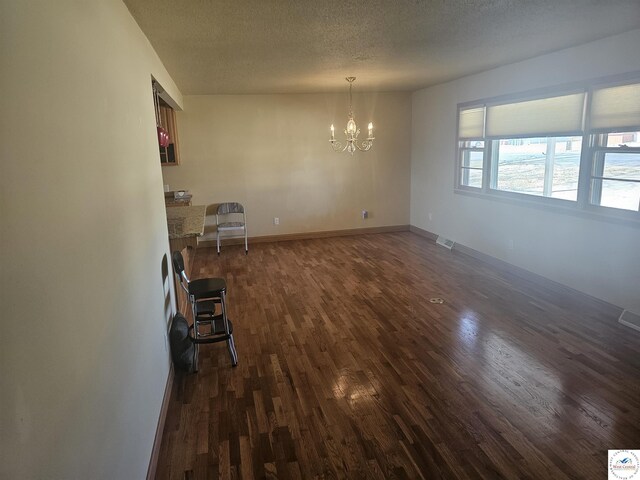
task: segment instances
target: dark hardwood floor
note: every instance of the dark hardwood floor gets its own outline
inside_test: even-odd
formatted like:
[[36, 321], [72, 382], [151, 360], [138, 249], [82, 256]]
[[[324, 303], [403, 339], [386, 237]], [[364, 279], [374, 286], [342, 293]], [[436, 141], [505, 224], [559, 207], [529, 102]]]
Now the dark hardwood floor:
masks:
[[[234, 322], [239, 366], [232, 370], [225, 344], [203, 346], [198, 375], [177, 375], [161, 444], [158, 479], [249, 478], [414, 478], [601, 479], [607, 476], [607, 448], [640, 448], [640, 334], [618, 324], [615, 311], [610, 306], [554, 284], [543, 286], [441, 247], [409, 232], [251, 245], [248, 257], [240, 246], [224, 247], [219, 258], [213, 249], [198, 249], [192, 277], [223, 276], [227, 279], [230, 316]], [[431, 304], [431, 297], [443, 297], [444, 304]]]

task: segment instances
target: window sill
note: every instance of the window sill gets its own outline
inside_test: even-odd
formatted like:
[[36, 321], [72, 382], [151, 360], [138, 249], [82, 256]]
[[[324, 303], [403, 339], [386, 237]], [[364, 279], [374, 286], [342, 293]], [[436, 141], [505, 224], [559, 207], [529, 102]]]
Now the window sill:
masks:
[[526, 207], [535, 208], [550, 212], [570, 215], [593, 220], [640, 228], [640, 213], [632, 211], [628, 211], [604, 207], [590, 205], [586, 208], [580, 208], [577, 203], [572, 201], [507, 192], [497, 191], [493, 190], [486, 192], [480, 189], [471, 187], [458, 187], [454, 189], [454, 193], [462, 195]]

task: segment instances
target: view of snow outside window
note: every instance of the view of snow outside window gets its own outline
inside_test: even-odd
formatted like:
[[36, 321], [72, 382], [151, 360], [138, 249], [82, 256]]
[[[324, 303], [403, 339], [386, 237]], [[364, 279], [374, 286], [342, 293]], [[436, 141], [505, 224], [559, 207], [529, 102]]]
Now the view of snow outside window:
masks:
[[[484, 154], [483, 150], [470, 150], [464, 149], [462, 155], [462, 159], [461, 184], [478, 188], [482, 188], [482, 173]], [[484, 141], [478, 141], [469, 143], [472, 148], [484, 148]]]
[[497, 189], [501, 190], [576, 201], [581, 153], [582, 136], [574, 137], [555, 137], [504, 139], [497, 141]]
[[[617, 151], [605, 151], [602, 172], [599, 176], [605, 179], [594, 179], [592, 189], [596, 190], [601, 183], [601, 191], [599, 205], [636, 211], [640, 210], [640, 153], [625, 150], [632, 148], [640, 148], [640, 132], [626, 132], [622, 133], [609, 133], [607, 137], [606, 148], [617, 148]], [[628, 180], [637, 180], [634, 183]]]
[[[497, 168], [494, 188], [505, 191], [576, 201], [582, 142], [582, 136], [554, 137], [502, 139], [495, 142], [494, 147], [497, 151]], [[594, 172], [594, 176], [602, 178], [593, 178], [592, 190], [601, 189], [599, 198], [592, 199], [592, 203], [608, 207], [638, 211], [640, 203], [640, 183], [628, 180], [640, 180], [640, 153], [625, 150], [640, 147], [640, 132], [608, 133], [606, 148], [616, 148], [605, 152], [601, 173]]]

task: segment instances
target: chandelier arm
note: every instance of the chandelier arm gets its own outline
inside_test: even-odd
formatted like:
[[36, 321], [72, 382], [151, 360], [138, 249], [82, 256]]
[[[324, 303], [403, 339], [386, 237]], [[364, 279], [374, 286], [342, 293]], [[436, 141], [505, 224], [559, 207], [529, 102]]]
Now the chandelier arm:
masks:
[[362, 142], [362, 146], [361, 146], [356, 143], [355, 144], [359, 151], [366, 151], [370, 150], [372, 146], [372, 142], [367, 140], [366, 140]]
[[344, 148], [340, 141], [334, 140], [330, 141], [330, 142], [334, 151], [339, 152], [344, 152], [344, 150], [346, 149], [346, 145]]

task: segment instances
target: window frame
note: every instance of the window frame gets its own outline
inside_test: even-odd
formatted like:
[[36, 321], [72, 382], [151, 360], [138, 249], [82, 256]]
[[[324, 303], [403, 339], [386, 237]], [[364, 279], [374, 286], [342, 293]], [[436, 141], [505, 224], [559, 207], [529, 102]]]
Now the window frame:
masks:
[[[473, 102], [468, 102], [465, 104], [459, 104], [457, 109], [456, 118], [456, 138], [455, 151], [456, 158], [454, 176], [454, 185], [456, 190], [475, 192], [483, 191], [485, 184], [487, 161], [487, 155], [486, 151], [488, 142], [484, 137], [484, 127], [483, 129], [483, 138], [466, 138], [460, 139], [458, 135], [458, 127], [460, 123], [461, 110], [476, 108], [484, 108], [484, 118], [483, 123], [486, 123], [486, 108], [483, 103]], [[468, 185], [464, 185], [461, 181], [463, 167], [462, 154], [463, 151], [483, 151], [483, 156], [482, 179], [480, 188]], [[477, 150], [461, 146], [461, 143], [481, 141], [485, 144], [483, 148]]]
[[[640, 183], [640, 179], [617, 178], [604, 176], [605, 160], [606, 153], [636, 154], [640, 154], [640, 147], [610, 147], [606, 146], [607, 136], [612, 133], [625, 132], [629, 130], [617, 128], [605, 132], [601, 132], [593, 134], [593, 144], [591, 148], [591, 166], [589, 173], [589, 177], [588, 206], [596, 211], [604, 209], [608, 210], [612, 209], [633, 212], [632, 210], [618, 209], [593, 203], [593, 196], [597, 193], [601, 202], [602, 188], [602, 182], [606, 180], [612, 181], [634, 183]], [[594, 188], [594, 179], [599, 180], [599, 188]], [[640, 204], [637, 211], [640, 212]], [[640, 127], [636, 130], [640, 132]]]
[[[461, 188], [470, 189], [474, 191], [482, 190], [482, 186], [484, 185], [486, 158], [486, 140], [462, 140], [457, 142], [458, 156], [457, 181]], [[481, 172], [481, 187], [477, 187], [464, 184], [462, 181], [463, 171], [474, 170]], [[481, 152], [483, 155], [482, 167], [476, 167], [464, 166], [463, 154], [473, 152]], [[459, 144], [476, 142], [477, 141], [482, 141], [485, 146], [481, 147], [462, 146]]]
[[[628, 210], [592, 204], [592, 180], [597, 156], [604, 148], [598, 143], [603, 134], [630, 131], [640, 131], [640, 126], [617, 127], [612, 129], [591, 129], [589, 124], [593, 94], [595, 90], [630, 84], [640, 84], [640, 71], [627, 73], [593, 80], [562, 85], [461, 103], [457, 105], [455, 133], [454, 193], [523, 204], [593, 218], [640, 225], [640, 211]], [[501, 138], [486, 137], [487, 107], [508, 103], [514, 103], [580, 92], [585, 92], [585, 97], [582, 118], [582, 130], [575, 132], [552, 132], [541, 134], [514, 135], [507, 138], [530, 138], [541, 137], [578, 136], [582, 137], [576, 200], [570, 200], [502, 190], [497, 189], [497, 150], [494, 143]], [[482, 188], [462, 184], [463, 152], [470, 149], [464, 147], [463, 142], [484, 141], [482, 176]], [[471, 139], [458, 137], [461, 110], [484, 107], [485, 124], [483, 128], [483, 138]], [[640, 147], [626, 147], [624, 151], [640, 153]], [[620, 151], [619, 147], [605, 147], [611, 150]]]

